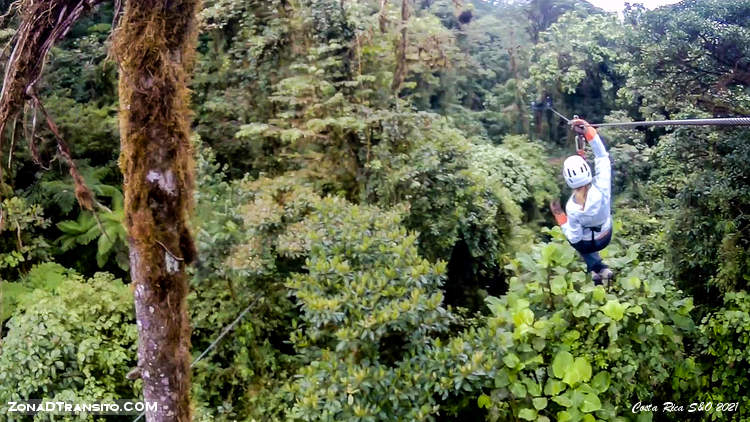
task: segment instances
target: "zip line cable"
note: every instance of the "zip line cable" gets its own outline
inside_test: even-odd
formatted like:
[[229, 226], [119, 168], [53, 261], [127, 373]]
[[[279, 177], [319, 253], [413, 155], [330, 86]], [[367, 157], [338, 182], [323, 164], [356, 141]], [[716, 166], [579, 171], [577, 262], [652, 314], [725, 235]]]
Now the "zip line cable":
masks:
[[[220, 340], [228, 334], [234, 327], [247, 313], [258, 301], [257, 297], [244, 309], [234, 321], [225, 327], [217, 338], [191, 363], [190, 368], [192, 368], [201, 360], [218, 344]], [[146, 412], [144, 411], [132, 422], [136, 422], [144, 416]]]
[[551, 107], [548, 106], [548, 109], [564, 120], [565, 120], [566, 124], [567, 124], [571, 121], [565, 117], [565, 116], [561, 114]]
[[[727, 118], [703, 118], [693, 119], [671, 120], [644, 121], [626, 122], [592, 123], [590, 125], [597, 128], [610, 127], [637, 127], [660, 126], [750, 126], [750, 117], [731, 117]], [[541, 107], [551, 111], [569, 124], [571, 120], [567, 118], [552, 107], [549, 100]]]
[[594, 127], [634, 127], [657, 126], [744, 126], [750, 126], [750, 117], [734, 117], [730, 118], [718, 118], [696, 119], [670, 120], [647, 121], [625, 122], [604, 123], [592, 124], [590, 125]]

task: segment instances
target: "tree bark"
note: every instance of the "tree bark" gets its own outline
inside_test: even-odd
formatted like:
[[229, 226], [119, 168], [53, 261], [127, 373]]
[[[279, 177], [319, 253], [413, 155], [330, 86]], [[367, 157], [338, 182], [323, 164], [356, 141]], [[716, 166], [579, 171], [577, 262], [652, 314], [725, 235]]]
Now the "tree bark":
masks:
[[157, 410], [145, 412], [147, 421], [190, 421], [190, 331], [186, 303], [188, 289], [185, 268], [195, 257], [195, 249], [188, 225], [194, 182], [192, 154], [189, 138], [190, 130], [189, 93], [187, 87], [188, 76], [193, 63], [196, 39], [196, 15], [200, 0], [138, 0], [127, 2], [124, 14], [114, 39], [114, 52], [120, 64], [119, 90], [121, 145], [120, 167], [124, 176], [125, 218], [130, 247], [130, 268], [134, 289], [137, 324], [139, 336], [138, 363], [143, 381], [145, 402], [157, 403]]
[[[529, 133], [529, 124], [526, 119], [525, 106], [521, 84], [521, 78], [517, 63], [516, 57], [519, 46], [508, 47], [507, 50], [510, 61], [511, 73], [515, 81], [515, 100], [518, 116], [518, 133]], [[513, 31], [510, 35], [511, 43], [514, 43]]]
[[380, 0], [379, 21], [379, 28], [382, 34], [386, 32], [387, 19], [386, 14], [387, 0]]
[[396, 57], [397, 63], [391, 88], [397, 93], [400, 89], [402, 83], [403, 83], [406, 73], [406, 59], [407, 37], [407, 23], [409, 16], [408, 0], [402, 0], [401, 19], [401, 38], [398, 45]]

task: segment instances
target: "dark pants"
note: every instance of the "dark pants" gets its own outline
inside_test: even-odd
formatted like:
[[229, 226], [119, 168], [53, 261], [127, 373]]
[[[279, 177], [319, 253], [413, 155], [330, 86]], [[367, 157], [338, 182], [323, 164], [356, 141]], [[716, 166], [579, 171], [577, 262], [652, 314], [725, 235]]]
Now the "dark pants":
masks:
[[610, 243], [612, 234], [611, 228], [606, 235], [599, 239], [580, 241], [574, 244], [571, 244], [581, 255], [587, 266], [587, 272], [600, 272], [603, 268], [608, 268], [606, 264], [604, 264], [598, 252], [606, 247]]

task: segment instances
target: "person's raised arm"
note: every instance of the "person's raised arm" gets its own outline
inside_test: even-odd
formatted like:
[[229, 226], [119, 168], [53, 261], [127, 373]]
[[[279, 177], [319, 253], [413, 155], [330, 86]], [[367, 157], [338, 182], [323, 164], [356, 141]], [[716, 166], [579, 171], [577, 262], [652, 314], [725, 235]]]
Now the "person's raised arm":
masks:
[[604, 145], [595, 128], [583, 119], [573, 119], [570, 123], [577, 134], [584, 137], [591, 147], [594, 153], [596, 174], [594, 179], [594, 183], [601, 192], [609, 199], [611, 195], [611, 164], [609, 159], [609, 155]]

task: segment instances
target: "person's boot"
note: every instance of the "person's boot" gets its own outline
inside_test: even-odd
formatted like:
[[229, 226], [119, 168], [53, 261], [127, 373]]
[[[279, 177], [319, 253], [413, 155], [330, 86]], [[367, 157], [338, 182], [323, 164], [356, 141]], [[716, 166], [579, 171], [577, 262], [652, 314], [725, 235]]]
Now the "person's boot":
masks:
[[592, 271], [591, 274], [592, 279], [595, 285], [602, 285], [602, 277], [599, 272], [598, 274], [596, 271]]
[[600, 278], [605, 286], [609, 285], [610, 281], [614, 279], [614, 273], [611, 269], [607, 268], [603, 268], [599, 273]]

